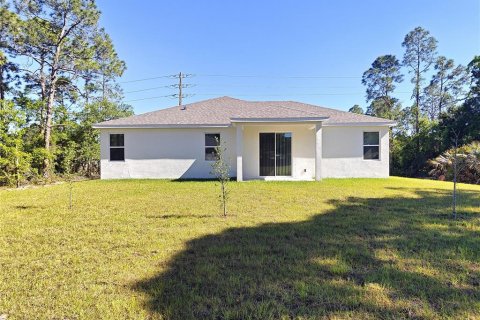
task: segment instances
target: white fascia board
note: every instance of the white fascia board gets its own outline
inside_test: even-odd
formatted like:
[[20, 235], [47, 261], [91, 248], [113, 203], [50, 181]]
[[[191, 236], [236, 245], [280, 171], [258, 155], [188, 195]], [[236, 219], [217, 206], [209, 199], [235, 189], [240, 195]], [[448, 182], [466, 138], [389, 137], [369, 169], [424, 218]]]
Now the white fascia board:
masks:
[[354, 126], [387, 126], [392, 127], [397, 125], [397, 123], [395, 122], [359, 122], [339, 123], [333, 123], [325, 122], [324, 121], [323, 126], [328, 127], [335, 127]]
[[148, 124], [122, 125], [96, 124], [91, 127], [97, 129], [133, 129], [156, 128], [161, 128], [165, 129], [170, 128], [219, 128], [231, 127], [231, 124]]

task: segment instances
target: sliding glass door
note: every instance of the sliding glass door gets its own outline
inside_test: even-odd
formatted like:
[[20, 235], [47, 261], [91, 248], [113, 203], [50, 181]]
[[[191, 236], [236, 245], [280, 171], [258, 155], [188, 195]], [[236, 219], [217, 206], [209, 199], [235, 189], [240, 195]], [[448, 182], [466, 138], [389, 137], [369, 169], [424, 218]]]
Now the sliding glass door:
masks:
[[292, 137], [291, 133], [260, 133], [259, 142], [260, 140], [260, 176], [291, 176], [292, 169], [291, 168], [291, 143]]

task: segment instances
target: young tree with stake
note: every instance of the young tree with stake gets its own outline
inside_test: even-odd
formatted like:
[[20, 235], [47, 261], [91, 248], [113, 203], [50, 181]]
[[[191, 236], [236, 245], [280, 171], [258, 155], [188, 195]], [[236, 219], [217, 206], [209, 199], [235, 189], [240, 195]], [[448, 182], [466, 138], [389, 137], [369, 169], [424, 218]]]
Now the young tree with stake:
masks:
[[226, 153], [227, 149], [224, 143], [220, 139], [216, 137], [216, 159], [212, 166], [212, 174], [217, 178], [220, 183], [221, 188], [221, 192], [219, 197], [223, 212], [224, 217], [228, 216], [227, 215], [227, 203], [229, 194], [229, 190], [227, 188], [228, 183], [230, 180], [230, 165], [226, 157]]

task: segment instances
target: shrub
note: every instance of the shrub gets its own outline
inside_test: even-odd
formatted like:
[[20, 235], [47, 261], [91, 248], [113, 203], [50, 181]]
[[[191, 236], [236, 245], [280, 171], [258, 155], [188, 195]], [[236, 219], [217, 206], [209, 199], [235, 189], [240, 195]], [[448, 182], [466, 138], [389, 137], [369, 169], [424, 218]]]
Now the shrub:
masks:
[[[459, 147], [457, 151], [458, 182], [480, 184], [480, 142], [476, 141], [469, 144]], [[455, 157], [455, 149], [450, 149], [428, 162], [431, 168], [429, 174], [439, 180], [453, 180], [453, 165]]]

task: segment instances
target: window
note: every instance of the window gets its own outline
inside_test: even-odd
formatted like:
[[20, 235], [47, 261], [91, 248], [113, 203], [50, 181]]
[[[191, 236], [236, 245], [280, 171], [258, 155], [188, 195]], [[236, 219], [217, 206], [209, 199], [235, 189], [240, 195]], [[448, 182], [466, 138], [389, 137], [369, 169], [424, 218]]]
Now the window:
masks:
[[379, 132], [364, 132], [363, 135], [363, 149], [364, 159], [367, 160], [378, 160], [379, 158]]
[[217, 147], [219, 146], [220, 140], [220, 134], [218, 133], [212, 134], [209, 133], [205, 134], [205, 160], [208, 161], [215, 161], [217, 158]]
[[110, 161], [124, 161], [125, 159], [124, 144], [124, 134], [110, 134]]

